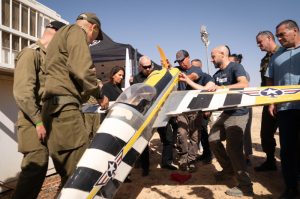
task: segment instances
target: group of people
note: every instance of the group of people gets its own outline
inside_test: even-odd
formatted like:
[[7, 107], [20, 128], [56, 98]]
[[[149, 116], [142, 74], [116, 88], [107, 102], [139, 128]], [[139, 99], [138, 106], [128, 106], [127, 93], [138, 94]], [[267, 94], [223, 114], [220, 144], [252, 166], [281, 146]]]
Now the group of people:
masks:
[[[99, 119], [91, 119], [97, 125], [94, 129], [87, 126], [87, 120], [93, 116], [83, 115], [79, 109], [84, 102], [97, 103], [104, 109], [108, 108], [109, 101], [115, 101], [122, 92], [121, 86], [125, 73], [124, 67], [118, 66], [112, 68], [110, 81], [103, 84], [97, 80], [95, 69], [88, 46], [95, 40], [103, 40], [100, 19], [93, 13], [83, 13], [78, 16], [75, 24], [67, 25], [55, 20], [47, 25], [42, 38], [30, 46], [23, 49], [17, 56], [13, 92], [17, 104], [20, 109], [18, 115], [17, 128], [19, 152], [23, 153], [21, 172], [13, 198], [37, 198], [45, 177], [48, 165], [48, 156], [52, 157], [55, 168], [61, 178], [62, 187], [75, 169], [76, 165], [88, 145], [100, 123]], [[163, 145], [161, 164], [161, 168], [173, 170], [180, 169], [184, 171], [196, 172], [196, 161], [202, 161], [207, 164], [211, 163], [213, 154], [223, 169], [214, 174], [216, 180], [225, 180], [235, 177], [238, 182], [237, 186], [227, 190], [226, 194], [233, 196], [250, 196], [254, 195], [251, 179], [247, 170], [247, 164], [252, 153], [251, 134], [251, 108], [239, 108], [232, 110], [224, 110], [213, 123], [208, 133], [208, 125], [211, 112], [198, 112], [180, 115], [171, 119], [166, 126], [157, 129]], [[290, 102], [274, 105], [264, 106], [262, 115], [261, 128], [261, 137], [262, 147], [267, 157], [264, 163], [254, 168], [258, 172], [276, 170], [275, 149], [276, 143], [274, 137], [277, 127], [279, 127], [281, 152], [280, 152], [282, 171], [286, 188], [280, 198], [295, 198], [299, 196], [297, 185], [297, 176], [299, 172], [299, 128], [297, 124], [297, 118], [300, 114], [300, 102]], [[178, 90], [187, 90], [198, 89], [212, 91], [219, 89], [231, 89], [248, 87], [250, 78], [241, 63], [242, 55], [231, 55], [229, 47], [224, 44], [211, 49], [211, 61], [218, 70], [212, 77], [201, 70], [202, 64], [200, 59], [190, 60], [189, 53], [185, 50], [179, 50], [176, 54], [176, 67], [180, 70]], [[299, 28], [296, 22], [292, 20], [284, 20], [276, 28], [276, 36], [281, 46], [276, 44], [274, 35], [269, 31], [259, 32], [256, 37], [256, 41], [260, 49], [267, 52], [261, 63], [262, 86], [299, 84], [300, 76], [300, 71], [297, 67], [300, 63], [300, 39]], [[142, 56], [139, 61], [139, 73], [132, 78], [131, 84], [142, 83], [154, 69], [150, 57]], [[149, 175], [149, 149], [147, 146], [140, 159], [144, 176]], [[178, 160], [178, 166], [174, 164], [173, 148], [177, 148]], [[202, 156], [198, 154], [200, 141], [203, 148]], [[221, 142], [226, 140], [226, 146]]]
[[42, 37], [35, 43], [30, 46], [23, 49], [17, 57], [14, 78], [13, 93], [17, 104], [20, 109], [17, 122], [18, 149], [23, 155], [20, 175], [13, 198], [37, 198], [41, 188], [47, 171], [49, 154], [51, 156], [56, 170], [61, 178], [61, 187], [65, 184], [67, 180], [74, 171], [78, 162], [88, 145], [89, 141], [87, 130], [85, 127], [83, 116], [80, 110], [81, 104], [93, 96], [102, 108], [107, 109], [109, 100], [101, 90], [93, 68], [95, 67], [91, 57], [89, 46], [94, 40], [102, 40], [101, 24], [99, 18], [93, 13], [83, 13], [78, 16], [75, 24], [69, 25], [64, 24], [58, 21], [54, 21], [47, 25]]

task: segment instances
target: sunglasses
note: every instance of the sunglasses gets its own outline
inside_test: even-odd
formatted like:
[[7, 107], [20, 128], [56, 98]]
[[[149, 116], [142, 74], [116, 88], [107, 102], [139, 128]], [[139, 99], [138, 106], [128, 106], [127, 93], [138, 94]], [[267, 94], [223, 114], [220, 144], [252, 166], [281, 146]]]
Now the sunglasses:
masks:
[[184, 57], [182, 60], [178, 60], [178, 63], [180, 63], [184, 61], [185, 59]]
[[143, 69], [151, 69], [152, 67], [152, 65], [148, 65], [146, 66], [142, 66]]

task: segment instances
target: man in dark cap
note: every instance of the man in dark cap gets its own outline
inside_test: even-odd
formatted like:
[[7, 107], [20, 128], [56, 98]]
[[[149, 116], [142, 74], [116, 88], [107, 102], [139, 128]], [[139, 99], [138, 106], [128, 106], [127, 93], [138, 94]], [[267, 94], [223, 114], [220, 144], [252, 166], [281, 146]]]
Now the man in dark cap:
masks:
[[99, 40], [103, 39], [100, 20], [94, 13], [83, 13], [79, 15], [75, 24], [65, 26], [56, 34], [48, 48], [48, 52], [46, 58], [46, 70], [45, 91], [43, 97], [44, 104], [43, 109], [45, 114], [46, 128], [49, 134], [49, 139], [47, 140], [50, 156], [52, 157], [56, 170], [60, 175], [62, 179], [61, 184], [64, 185], [66, 181], [74, 171], [78, 162], [86, 148], [89, 142], [88, 135], [80, 108], [81, 104], [91, 96], [95, 97], [99, 105], [105, 110], [108, 106], [108, 99], [102, 93], [99, 87], [95, 72], [93, 70], [94, 66], [92, 60], [89, 47], [95, 40]]
[[[179, 166], [181, 170], [185, 171], [194, 172], [196, 169], [195, 162], [198, 155], [198, 149], [199, 149], [198, 145], [199, 141], [198, 140], [198, 136], [200, 128], [201, 118], [201, 114], [195, 113], [190, 113], [188, 114], [183, 114], [177, 117], [177, 121], [178, 129], [177, 127], [178, 143], [179, 155], [180, 157], [179, 162]], [[200, 82], [200, 80], [203, 75], [201, 68], [193, 66], [191, 64], [189, 53], [185, 50], [179, 50], [176, 54], [176, 59], [175, 63], [177, 62], [180, 64], [177, 67], [185, 76], [195, 82], [200, 84], [203, 86], [212, 81]], [[183, 81], [178, 83], [178, 90], [192, 90], [193, 88]]]
[[37, 198], [39, 192], [44, 181], [48, 166], [48, 157], [49, 155], [47, 147], [45, 144], [46, 132], [41, 114], [41, 99], [44, 88], [43, 89], [45, 74], [45, 61], [46, 49], [56, 32], [58, 30], [66, 24], [58, 21], [53, 21], [47, 25], [42, 37], [35, 43], [23, 49], [18, 55], [16, 59], [16, 66], [14, 76], [13, 95], [20, 110], [18, 114], [17, 128], [18, 144], [18, 150], [24, 155], [22, 162], [21, 171], [15, 192], [13, 198]]

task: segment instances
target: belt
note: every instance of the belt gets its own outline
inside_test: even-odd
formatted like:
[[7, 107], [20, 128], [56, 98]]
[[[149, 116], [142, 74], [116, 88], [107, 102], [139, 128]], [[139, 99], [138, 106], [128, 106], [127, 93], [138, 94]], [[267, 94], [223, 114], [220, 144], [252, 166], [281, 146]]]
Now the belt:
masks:
[[60, 105], [73, 104], [77, 104], [79, 106], [81, 105], [80, 101], [76, 98], [73, 96], [53, 96], [51, 97], [46, 99], [46, 101], [50, 102], [53, 105]]

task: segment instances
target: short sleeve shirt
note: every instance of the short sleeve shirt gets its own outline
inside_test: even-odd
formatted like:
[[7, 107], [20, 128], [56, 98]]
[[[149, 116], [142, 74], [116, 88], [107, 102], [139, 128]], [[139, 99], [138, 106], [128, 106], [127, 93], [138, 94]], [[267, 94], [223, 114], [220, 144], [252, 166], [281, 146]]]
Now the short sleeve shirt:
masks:
[[[296, 85], [300, 84], [300, 46], [296, 48], [294, 48], [286, 49], [282, 47], [272, 56], [270, 61], [269, 64], [266, 74], [267, 77], [272, 78], [275, 86], [292, 85]], [[278, 111], [295, 109], [300, 109], [300, 102], [290, 102], [286, 103], [282, 103], [277, 105], [277, 109]]]
[[209, 74], [202, 72], [200, 78], [197, 83], [200, 85], [204, 86], [209, 82], [214, 82], [214, 80]]
[[[191, 75], [189, 74], [196, 73], [200, 78], [202, 73], [203, 73], [201, 69], [201, 68], [193, 66], [190, 68], [186, 70], [182, 69], [180, 66], [176, 66], [176, 68], [180, 69], [179, 70], [187, 75]], [[189, 86], [185, 84], [187, 83], [183, 82], [179, 82], [178, 85], [178, 90], [194, 90]], [[199, 82], [199, 79], [195, 81], [197, 83], [198, 80]]]
[[[237, 78], [243, 76], [247, 76], [243, 66], [241, 64], [233, 62], [230, 62], [228, 66], [223, 70], [219, 70], [213, 75], [216, 85], [220, 86], [224, 85], [224, 86], [233, 84], [237, 83]], [[238, 108], [240, 109], [229, 110], [225, 110], [224, 113], [236, 116], [239, 116], [244, 115], [248, 113], [248, 108]]]

